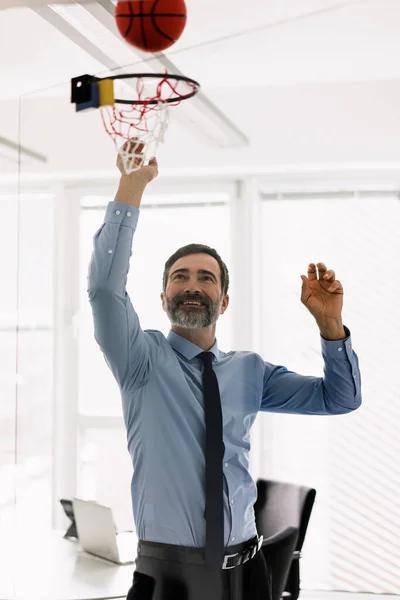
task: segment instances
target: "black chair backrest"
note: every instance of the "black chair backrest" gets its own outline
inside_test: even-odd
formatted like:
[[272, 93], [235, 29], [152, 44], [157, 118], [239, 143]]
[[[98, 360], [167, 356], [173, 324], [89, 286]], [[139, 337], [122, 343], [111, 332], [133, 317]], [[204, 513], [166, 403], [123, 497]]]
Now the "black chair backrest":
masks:
[[262, 519], [263, 523], [263, 530], [267, 536], [272, 535], [288, 526], [296, 527], [299, 531], [298, 542], [297, 540], [296, 551], [301, 551], [316, 495], [316, 489], [287, 482], [261, 479], [257, 481], [258, 497], [255, 504], [256, 522]]
[[[301, 552], [316, 495], [316, 489], [287, 482], [261, 479], [257, 481], [258, 497], [254, 506], [257, 530], [267, 538], [288, 527], [294, 527], [299, 531], [294, 552]], [[290, 593], [291, 600], [297, 600], [300, 590], [299, 560], [294, 558], [287, 577], [285, 591]]]

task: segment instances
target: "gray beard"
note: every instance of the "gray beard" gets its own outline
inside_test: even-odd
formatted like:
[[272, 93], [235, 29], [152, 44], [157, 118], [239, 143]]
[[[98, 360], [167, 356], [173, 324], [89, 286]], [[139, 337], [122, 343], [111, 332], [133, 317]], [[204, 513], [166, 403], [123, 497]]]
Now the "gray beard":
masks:
[[[222, 303], [222, 299], [217, 301], [216, 303], [212, 303], [209, 299], [205, 298], [180, 296], [175, 298], [171, 301], [166, 297], [166, 312], [172, 326], [176, 326], [188, 329], [198, 329], [210, 327], [216, 323], [220, 314]], [[203, 308], [193, 308], [180, 306], [183, 299], [199, 300], [204, 303]]]

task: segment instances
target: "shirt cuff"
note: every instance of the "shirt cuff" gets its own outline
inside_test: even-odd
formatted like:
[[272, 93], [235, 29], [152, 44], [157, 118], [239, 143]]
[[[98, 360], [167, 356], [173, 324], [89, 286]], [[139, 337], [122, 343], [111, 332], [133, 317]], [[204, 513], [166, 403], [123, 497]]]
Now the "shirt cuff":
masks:
[[140, 212], [139, 209], [128, 204], [116, 201], [112, 201], [108, 204], [104, 220], [104, 223], [113, 223], [131, 228], [134, 232], [137, 225]]
[[352, 353], [352, 348], [351, 333], [349, 329], [344, 325], [344, 329], [346, 334], [346, 339], [340, 340], [327, 340], [321, 336], [319, 337], [321, 338], [322, 354], [330, 358], [341, 359], [347, 360], [347, 359]]

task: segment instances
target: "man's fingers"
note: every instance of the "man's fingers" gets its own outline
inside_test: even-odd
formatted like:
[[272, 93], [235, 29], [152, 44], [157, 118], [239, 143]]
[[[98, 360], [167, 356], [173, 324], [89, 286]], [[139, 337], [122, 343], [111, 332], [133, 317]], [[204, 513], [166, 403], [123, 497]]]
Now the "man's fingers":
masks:
[[331, 282], [335, 281], [335, 273], [333, 270], [329, 270], [323, 275], [323, 279], [324, 279], [327, 281], [331, 281]]
[[343, 288], [341, 282], [338, 280], [336, 280], [328, 289], [328, 291], [333, 292], [343, 292]]
[[144, 162], [144, 156], [143, 154], [137, 155], [139, 154], [135, 155], [134, 161], [133, 161], [135, 165], [139, 167], [143, 166]]
[[154, 157], [149, 160], [148, 165], [150, 167], [155, 171], [156, 175], [158, 175], [158, 163], [156, 158]]
[[317, 265], [310, 263], [308, 269], [307, 275], [309, 280], [317, 280], [317, 269], [318, 271], [318, 276], [319, 280], [331, 284], [327, 291], [331, 291], [342, 288], [340, 282], [336, 281], [336, 275], [334, 270], [327, 270], [327, 269], [324, 263], [317, 263]]
[[318, 272], [318, 276], [319, 280], [322, 280], [327, 272], [327, 268], [325, 264], [323, 263], [317, 263]]
[[315, 264], [311, 262], [308, 267], [308, 271], [307, 273], [309, 280], [315, 280], [317, 279], [331, 282], [335, 281], [335, 271], [331, 270], [327, 270], [325, 263], [319, 263]]
[[123, 145], [121, 149], [125, 152], [132, 153], [134, 153], [138, 155], [141, 154], [144, 148], [144, 143], [138, 138], [129, 138]]
[[318, 280], [334, 281], [335, 277], [335, 274], [333, 270], [328, 270], [325, 264], [320, 262], [316, 265], [312, 263], [309, 266], [309, 271], [312, 275], [312, 279], [317, 279], [317, 268], [318, 270]]
[[308, 267], [307, 275], [309, 280], [313, 280], [317, 279], [317, 272], [316, 267], [314, 263], [310, 263]]
[[141, 177], [142, 175], [147, 183], [153, 179], [158, 175], [158, 163], [156, 157], [152, 157], [147, 163], [145, 152], [145, 143], [140, 139], [135, 137], [126, 140], [119, 150], [117, 160], [117, 165], [121, 172], [128, 174], [137, 171]]

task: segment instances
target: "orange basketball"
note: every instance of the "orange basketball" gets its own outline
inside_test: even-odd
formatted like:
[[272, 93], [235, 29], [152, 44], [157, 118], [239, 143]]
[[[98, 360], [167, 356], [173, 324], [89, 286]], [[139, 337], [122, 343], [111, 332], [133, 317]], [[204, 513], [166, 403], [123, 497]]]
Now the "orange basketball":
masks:
[[131, 1], [119, 1], [116, 6], [115, 13], [116, 23], [119, 31], [126, 41], [133, 46], [147, 52], [157, 52], [165, 50], [174, 44], [180, 37], [185, 27], [187, 18], [186, 6], [184, 0], [133, 0]]

